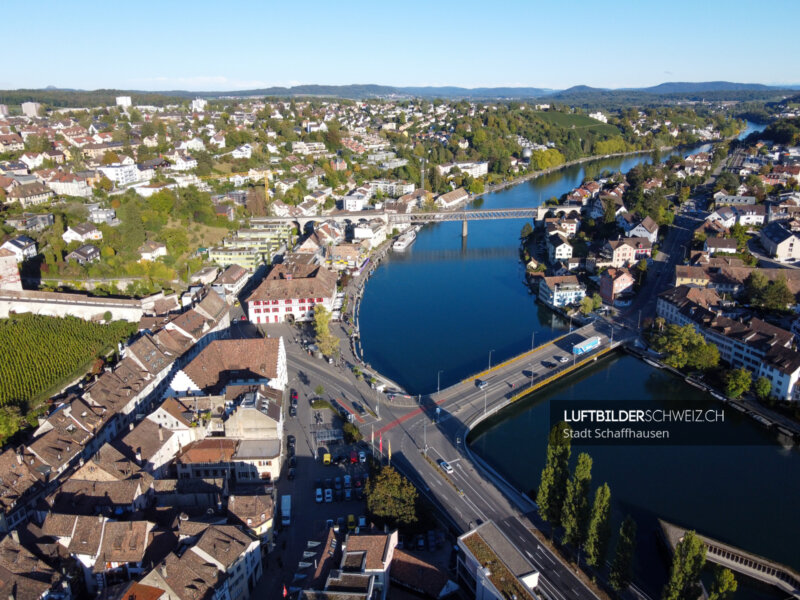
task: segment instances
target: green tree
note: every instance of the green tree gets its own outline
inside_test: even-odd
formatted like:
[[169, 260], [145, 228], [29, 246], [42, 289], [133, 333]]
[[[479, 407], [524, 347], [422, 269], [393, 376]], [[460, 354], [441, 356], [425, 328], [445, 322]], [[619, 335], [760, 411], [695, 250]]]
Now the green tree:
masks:
[[753, 390], [759, 399], [763, 400], [769, 397], [771, 390], [771, 383], [769, 379], [763, 376], [761, 376], [755, 381], [753, 386]]
[[602, 297], [597, 293], [592, 294], [593, 310], [596, 310], [602, 307], [603, 303]]
[[316, 395], [321, 397], [324, 394], [325, 390], [324, 386], [322, 384], [318, 384], [315, 388], [314, 391]]
[[355, 424], [348, 422], [344, 423], [342, 428], [345, 440], [346, 443], [351, 444], [357, 443], [363, 439], [363, 435]]
[[369, 478], [365, 490], [368, 511], [374, 516], [394, 526], [398, 525], [405, 526], [411, 525], [417, 521], [417, 490], [413, 485], [390, 466], [383, 466], [375, 476]]
[[314, 323], [317, 345], [322, 354], [329, 357], [337, 357], [339, 354], [339, 338], [332, 334], [330, 330], [330, 325], [331, 313], [323, 305], [316, 305], [314, 313]]
[[591, 511], [584, 547], [586, 552], [586, 563], [594, 567], [601, 567], [605, 563], [611, 531], [610, 520], [610, 487], [605, 483], [597, 488]]
[[522, 228], [520, 236], [520, 239], [525, 240], [527, 240], [533, 232], [533, 229], [530, 223], [526, 222]]
[[0, 441], [5, 441], [16, 433], [22, 426], [24, 422], [23, 416], [19, 407], [13, 404], [0, 407]]
[[706, 549], [704, 544], [694, 531], [687, 531], [682, 538], [676, 545], [671, 566], [669, 578], [662, 594], [662, 600], [692, 600], [698, 597], [697, 585], [699, 581], [700, 574], [705, 562]]
[[738, 590], [738, 584], [733, 573], [728, 569], [717, 566], [714, 570], [714, 576], [708, 596], [709, 600], [725, 600]]
[[592, 298], [588, 296], [584, 296], [580, 303], [580, 310], [583, 315], [587, 316], [591, 313], [594, 308], [594, 302]]
[[592, 458], [586, 453], [579, 453], [574, 473], [567, 483], [565, 498], [561, 514], [561, 523], [565, 530], [563, 539], [564, 543], [573, 545], [580, 548], [586, 538], [587, 525], [589, 516], [589, 498], [591, 483], [591, 476]]
[[117, 163], [121, 160], [119, 156], [116, 152], [108, 151], [104, 153], [100, 164], [107, 165]]
[[686, 367], [704, 370], [716, 366], [719, 360], [719, 351], [713, 344], [707, 344], [701, 334], [690, 324], [679, 326], [675, 324], [669, 324], [653, 338], [652, 345], [655, 350], [666, 355], [664, 362], [670, 366], [680, 369]]
[[760, 270], [753, 270], [745, 281], [745, 287], [744, 292], [746, 301], [755, 306], [764, 306], [766, 292], [769, 282], [766, 276]]
[[536, 501], [540, 516], [554, 526], [561, 522], [561, 511], [564, 501], [569, 473], [569, 461], [571, 450], [571, 439], [568, 434], [570, 427], [566, 422], [560, 422], [553, 427], [549, 435], [547, 450], [546, 463], [541, 474], [540, 484], [538, 488]]
[[633, 560], [636, 543], [636, 534], [637, 528], [636, 523], [632, 517], [628, 515], [621, 525], [620, 529], [614, 557], [611, 564], [609, 576], [609, 582], [612, 588], [618, 592], [627, 589], [632, 579], [632, 574]]
[[769, 283], [764, 296], [764, 307], [770, 310], [781, 311], [785, 311], [788, 306], [795, 303], [795, 297], [789, 289], [785, 277], [781, 277], [776, 280]]
[[751, 372], [743, 368], [729, 370], [726, 374], [725, 380], [726, 390], [726, 394], [730, 397], [737, 398], [749, 390], [752, 382], [752, 377]]

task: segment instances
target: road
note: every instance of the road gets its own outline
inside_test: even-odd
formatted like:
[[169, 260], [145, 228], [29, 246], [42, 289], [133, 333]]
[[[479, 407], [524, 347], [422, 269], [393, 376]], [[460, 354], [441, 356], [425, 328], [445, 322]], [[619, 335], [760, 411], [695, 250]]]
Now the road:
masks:
[[[497, 368], [480, 379], [487, 384], [482, 390], [474, 381], [462, 382], [429, 396], [422, 396], [420, 406], [412, 408], [395, 407], [382, 400], [379, 417], [360, 427], [369, 439], [373, 430], [376, 452], [381, 439], [385, 458], [392, 451], [391, 462], [416, 484], [419, 491], [445, 510], [453, 529], [462, 533], [482, 522], [493, 520], [541, 572], [540, 591], [552, 600], [569, 600], [594, 597], [593, 593], [552, 553], [535, 538], [532, 529], [545, 527], [535, 514], [535, 505], [526, 497], [475, 463], [464, 443], [469, 424], [484, 414], [498, 410], [508, 398], [530, 383], [546, 377], [559, 370], [572, 367], [572, 345], [596, 334], [607, 344], [612, 334], [612, 325], [600, 320], [540, 349], [535, 358], [525, 358]], [[338, 389], [348, 397], [359, 393], [364, 402], [374, 407], [373, 399], [358, 386], [350, 382], [346, 372], [332, 370], [326, 362], [308, 357], [292, 348], [293, 342], [289, 347], [288, 357], [291, 373], [301, 372], [328, 389]], [[454, 467], [454, 473], [448, 478], [440, 468], [429, 463], [423, 452], [427, 447], [427, 457], [433, 461], [446, 460]]]

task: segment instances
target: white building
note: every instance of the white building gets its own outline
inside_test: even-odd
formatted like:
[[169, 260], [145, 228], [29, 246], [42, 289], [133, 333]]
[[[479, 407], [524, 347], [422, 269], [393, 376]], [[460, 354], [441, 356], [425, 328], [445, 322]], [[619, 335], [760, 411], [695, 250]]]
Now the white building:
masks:
[[62, 234], [62, 239], [67, 243], [75, 241], [83, 243], [92, 240], [101, 240], [103, 236], [102, 232], [92, 224], [88, 223], [84, 223], [71, 226]]
[[205, 112], [208, 102], [204, 99], [198, 98], [193, 100], [191, 104], [191, 108], [192, 112], [198, 112], [200, 113]]
[[141, 181], [141, 173], [137, 165], [133, 164], [126, 165], [122, 164], [113, 164], [115, 165], [102, 166], [98, 168], [106, 178], [120, 186], [127, 185]]
[[130, 108], [132, 105], [132, 100], [130, 96], [117, 96], [116, 99], [116, 106], [123, 108]]
[[280, 264], [274, 266], [262, 283], [254, 290], [246, 300], [248, 317], [250, 321], [257, 324], [276, 323], [287, 321], [312, 321], [315, 306], [320, 305], [332, 312], [336, 293], [337, 275], [324, 267], [313, 265], [290, 265]]
[[607, 117], [601, 112], [597, 111], [598, 112], [590, 113], [588, 116], [593, 119], [594, 119], [603, 123], [607, 123], [608, 121]]
[[585, 297], [585, 286], [579, 282], [576, 276], [572, 275], [562, 275], [564, 276], [544, 277], [540, 278], [538, 298], [543, 302], [549, 305], [558, 307], [570, 305], [578, 303]]
[[37, 253], [37, 246], [35, 241], [29, 237], [24, 235], [22, 235], [8, 240], [0, 246], [0, 249], [4, 249], [9, 251], [14, 254], [17, 263], [20, 263], [27, 259], [35, 257]]
[[415, 184], [404, 181], [377, 180], [367, 183], [373, 195], [379, 192], [386, 196], [397, 197], [412, 193], [415, 189]]
[[41, 104], [37, 102], [23, 102], [21, 105], [21, 109], [24, 115], [32, 118], [37, 117], [41, 108]]
[[386, 224], [378, 219], [368, 222], [361, 222], [353, 228], [353, 238], [355, 242], [366, 241], [370, 244], [370, 248], [376, 248], [386, 240]]
[[249, 144], [243, 144], [231, 152], [233, 158], [242, 159], [247, 159], [251, 158], [252, 154], [252, 146]]

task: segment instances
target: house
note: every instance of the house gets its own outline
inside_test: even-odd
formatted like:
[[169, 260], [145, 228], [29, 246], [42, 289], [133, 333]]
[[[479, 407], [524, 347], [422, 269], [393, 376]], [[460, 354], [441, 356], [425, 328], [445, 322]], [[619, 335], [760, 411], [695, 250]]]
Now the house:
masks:
[[637, 237], [647, 239], [652, 244], [656, 243], [659, 229], [658, 225], [651, 217], [647, 216], [646, 217], [633, 226], [631, 229], [626, 232], [626, 237]]
[[0, 249], [5, 249], [11, 252], [15, 255], [17, 263], [20, 263], [37, 255], [37, 246], [35, 241], [29, 237], [24, 235], [21, 235], [8, 240], [0, 246]]
[[721, 196], [715, 199], [715, 207], [728, 206], [754, 205], [758, 202], [755, 196], [727, 195], [725, 196]]
[[167, 249], [165, 244], [153, 241], [146, 241], [143, 245], [139, 247], [138, 251], [140, 255], [140, 260], [153, 262], [159, 258], [167, 255]]
[[238, 159], [250, 159], [252, 155], [252, 146], [249, 144], [244, 144], [234, 149], [231, 153], [232, 157]]
[[733, 254], [737, 252], [737, 247], [738, 243], [736, 239], [731, 239], [715, 237], [713, 238], [707, 238], [704, 244], [704, 251], [713, 254], [724, 253]]
[[597, 266], [607, 266], [619, 268], [625, 266], [630, 266], [641, 259], [650, 257], [652, 252], [652, 245], [648, 239], [631, 237], [618, 240], [612, 240], [606, 241], [600, 252], [600, 257], [603, 262], [598, 261]]
[[24, 213], [21, 215], [13, 217], [9, 216], [6, 220], [6, 224], [18, 230], [31, 231], [43, 231], [53, 225], [54, 221], [54, 215], [50, 213], [35, 214], [31, 213]]
[[246, 284], [249, 279], [249, 274], [246, 269], [236, 264], [232, 264], [225, 269], [215, 280], [215, 284], [222, 286], [226, 295], [233, 298], [237, 297]]
[[562, 275], [564, 276], [541, 277], [539, 280], [538, 299], [551, 306], [559, 307], [579, 303], [585, 296], [585, 286], [579, 282], [575, 275]]
[[114, 447], [125, 457], [133, 461], [142, 469], [155, 477], [165, 477], [168, 473], [168, 467], [181, 448], [180, 438], [169, 429], [161, 426], [153, 420], [145, 418], [135, 425], [131, 423], [129, 431], [124, 435], [113, 442]]
[[287, 385], [286, 353], [282, 338], [254, 338], [252, 339], [219, 339], [212, 341], [181, 369], [176, 372], [170, 383], [171, 393], [176, 396], [186, 396], [221, 392], [229, 385], [264, 385], [281, 391]]
[[629, 270], [625, 267], [617, 268], [612, 267], [602, 272], [600, 276], [599, 293], [603, 300], [612, 305], [618, 296], [632, 292], [634, 284], [634, 279]]
[[355, 243], [362, 241], [368, 244], [370, 248], [376, 248], [386, 240], [387, 228], [385, 223], [380, 219], [374, 219], [370, 221], [361, 221], [353, 227], [352, 234], [352, 238]]
[[783, 262], [792, 261], [800, 259], [800, 240], [797, 233], [793, 231], [785, 222], [780, 221], [776, 222], [772, 222], [760, 230], [760, 241], [763, 246], [769, 255], [779, 261]]
[[280, 264], [274, 266], [262, 283], [247, 297], [248, 315], [250, 321], [257, 324], [282, 322], [286, 320], [309, 321], [313, 318], [314, 307], [318, 304], [332, 312], [336, 291], [337, 275], [324, 267], [311, 265], [292, 265]]
[[729, 230], [737, 222], [737, 213], [733, 206], [722, 206], [722, 207], [715, 209], [705, 220], [709, 222], [717, 223]]
[[458, 189], [448, 192], [437, 197], [435, 201], [436, 205], [441, 208], [447, 210], [452, 209], [467, 201], [470, 195], [462, 188], [458, 188]]
[[204, 439], [193, 442], [183, 448], [176, 458], [176, 464], [178, 479], [222, 478], [229, 481], [244, 484], [278, 480], [282, 465], [281, 454], [281, 440], [240, 440], [221, 437], [208, 437]]
[[101, 240], [103, 236], [102, 232], [94, 225], [90, 223], [83, 223], [68, 227], [66, 231], [62, 234], [62, 238], [67, 244], [75, 241], [84, 243], [91, 240]]
[[37, 206], [49, 201], [55, 195], [53, 191], [44, 184], [39, 182], [14, 186], [6, 195], [6, 203], [19, 202], [23, 209], [27, 209], [31, 206]]
[[279, 440], [283, 437], [282, 397], [282, 391], [262, 385], [257, 386], [250, 386], [245, 393], [241, 395], [241, 400], [235, 409], [224, 423], [225, 436], [229, 438], [264, 440], [268, 439]]
[[90, 263], [98, 261], [101, 257], [100, 250], [97, 246], [90, 244], [86, 244], [81, 246], [72, 252], [69, 253], [66, 257], [67, 262], [71, 262], [74, 261], [83, 266]]
[[548, 235], [547, 240], [548, 256], [551, 264], [563, 260], [570, 259], [572, 256], [573, 248], [565, 236], [559, 233], [552, 235]]
[[246, 486], [237, 486], [228, 498], [227, 510], [232, 519], [238, 522], [243, 529], [260, 541], [263, 546], [272, 546], [273, 527], [275, 508], [271, 492], [265, 485], [250, 485]]
[[734, 207], [737, 217], [737, 223], [743, 226], [760, 226], [765, 223], [766, 215], [766, 207], [761, 204], [757, 205], [746, 205]]

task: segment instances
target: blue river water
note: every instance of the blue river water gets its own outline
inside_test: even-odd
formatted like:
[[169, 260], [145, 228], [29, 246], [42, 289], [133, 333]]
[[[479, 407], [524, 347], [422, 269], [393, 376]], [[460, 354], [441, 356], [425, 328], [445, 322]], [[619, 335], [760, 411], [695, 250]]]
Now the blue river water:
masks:
[[[365, 289], [360, 312], [360, 329], [365, 360], [374, 368], [394, 380], [412, 394], [432, 392], [505, 359], [559, 335], [569, 324], [536, 303], [524, 283], [524, 268], [518, 257], [518, 237], [525, 220], [469, 222], [469, 235], [462, 239], [460, 222], [425, 226], [408, 252], [391, 254], [376, 270]], [[607, 481], [611, 487], [615, 525], [628, 512], [639, 521], [636, 579], [655, 597], [666, 575], [666, 560], [657, 539], [657, 518], [666, 519], [800, 569], [800, 554], [796, 549], [800, 528], [796, 504], [800, 496], [800, 453], [771, 442], [748, 446], [659, 447], [591, 446], [595, 482]], [[534, 491], [543, 465], [551, 399], [592, 398], [661, 400], [669, 397], [692, 398], [702, 405], [714, 405], [712, 400], [684, 382], [628, 356], [619, 355], [603, 361], [518, 404], [475, 432], [471, 446], [523, 491]], [[472, 207], [500, 208], [536, 206], [553, 196], [559, 196], [605, 170], [626, 171], [649, 158], [646, 154], [621, 158], [603, 159], [564, 169], [477, 200]], [[741, 586], [736, 598], [774, 597], [770, 591], [751, 584]], [[734, 416], [730, 425], [750, 436], [758, 434], [755, 422]], [[765, 126], [748, 122], [741, 138]], [[688, 154], [707, 149], [707, 145], [682, 152]], [[582, 449], [573, 445], [573, 458]]]

